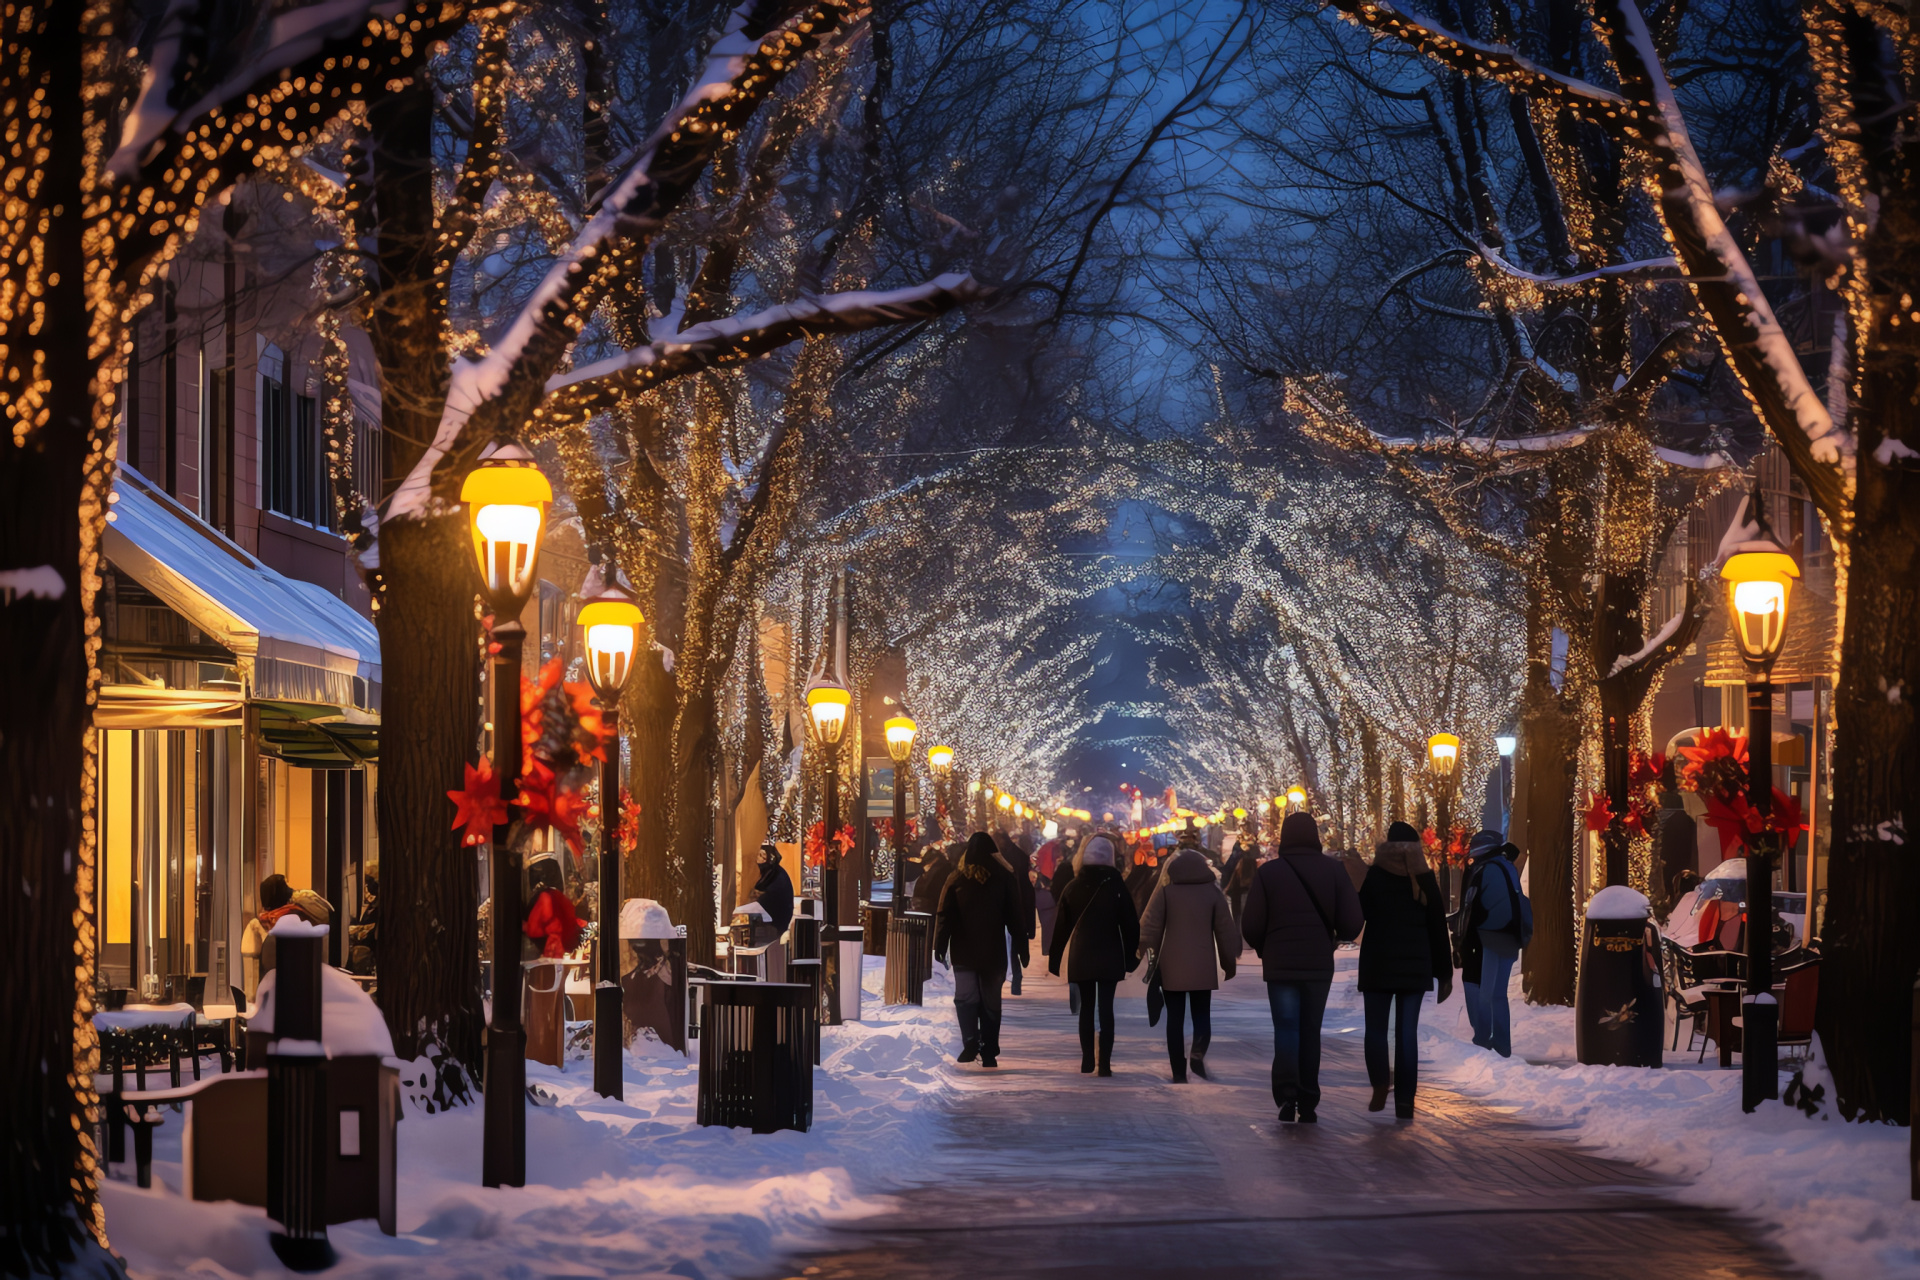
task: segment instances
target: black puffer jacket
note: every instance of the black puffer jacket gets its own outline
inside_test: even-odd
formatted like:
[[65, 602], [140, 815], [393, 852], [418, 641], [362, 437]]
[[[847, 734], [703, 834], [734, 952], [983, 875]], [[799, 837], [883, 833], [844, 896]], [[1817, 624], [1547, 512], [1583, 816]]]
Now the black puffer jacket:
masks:
[[1024, 963], [1028, 953], [1027, 937], [1019, 926], [1020, 905], [1013, 876], [997, 858], [991, 839], [978, 833], [970, 841], [961, 865], [948, 880], [939, 906], [934, 943], [935, 958], [948, 959], [955, 966], [984, 973], [1006, 973], [1009, 931], [1014, 935], [1013, 949]]
[[1068, 981], [1119, 981], [1138, 964], [1139, 918], [1122, 875], [1111, 866], [1084, 866], [1067, 888], [1056, 913], [1049, 963], [1050, 971], [1058, 975], [1064, 957]]
[[781, 864], [777, 852], [769, 860], [763, 863], [752, 892], [752, 900], [766, 910], [776, 932], [784, 932], [791, 922], [794, 912], [794, 890], [791, 878]]
[[[1362, 937], [1358, 967], [1359, 991], [1398, 992], [1431, 990], [1437, 977], [1451, 981], [1452, 966], [1442, 893], [1431, 869], [1410, 877], [1386, 869], [1384, 862], [1391, 861], [1396, 867], [1404, 864], [1388, 855], [1392, 846], [1383, 844], [1358, 893], [1367, 926]], [[1413, 853], [1419, 854], [1418, 841], [1411, 842]]]
[[1031, 939], [1036, 933], [1036, 902], [1032, 877], [1032, 857], [1019, 842], [1002, 833], [995, 839], [1002, 859], [1012, 870], [1019, 902], [1019, 914], [1014, 931], [1016, 935]]
[[937, 914], [942, 894], [963, 846], [951, 845], [945, 853], [930, 846], [922, 856], [922, 871], [911, 896], [910, 906], [913, 911], [929, 914]]

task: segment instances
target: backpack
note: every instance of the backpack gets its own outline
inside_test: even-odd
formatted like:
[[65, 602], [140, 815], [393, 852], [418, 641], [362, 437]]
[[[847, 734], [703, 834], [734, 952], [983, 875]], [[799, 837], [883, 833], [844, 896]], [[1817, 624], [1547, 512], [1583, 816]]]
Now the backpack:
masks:
[[1520, 888], [1517, 871], [1503, 855], [1496, 855], [1488, 861], [1498, 863], [1507, 881], [1513, 904], [1513, 920], [1506, 931], [1517, 934], [1522, 949], [1529, 946], [1533, 935], [1534, 925], [1530, 899]]

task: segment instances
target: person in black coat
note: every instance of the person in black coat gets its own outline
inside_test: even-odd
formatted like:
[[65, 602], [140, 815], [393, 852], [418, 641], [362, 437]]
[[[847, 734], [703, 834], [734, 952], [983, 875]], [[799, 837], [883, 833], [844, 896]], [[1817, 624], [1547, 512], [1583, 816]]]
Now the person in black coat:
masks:
[[934, 946], [935, 958], [951, 962], [955, 983], [955, 1007], [964, 1046], [957, 1060], [964, 1063], [979, 1059], [985, 1068], [997, 1067], [1002, 1010], [1001, 989], [1008, 969], [1010, 932], [1014, 962], [1024, 965], [1029, 950], [1026, 936], [1019, 931], [1019, 897], [1013, 876], [999, 859], [993, 839], [982, 831], [972, 834], [959, 867], [947, 881], [938, 909]]
[[752, 900], [767, 912], [776, 935], [784, 933], [790, 924], [794, 913], [794, 888], [790, 877], [781, 864], [781, 855], [774, 843], [766, 842], [760, 848], [759, 875], [752, 889]]
[[[1030, 943], [1036, 932], [1036, 902], [1032, 872], [1032, 856], [1020, 840], [1011, 837], [1003, 831], [995, 835], [996, 845], [1002, 861], [1010, 869], [1015, 881], [1019, 912], [1012, 931], [1014, 938], [1024, 937]], [[1015, 964], [1010, 945], [1009, 968], [1011, 995], [1021, 995], [1024, 960]]]
[[937, 914], [941, 895], [965, 846], [955, 843], [947, 846], [944, 852], [932, 846], [923, 851], [921, 874], [914, 887], [910, 901], [912, 911], [932, 915]]
[[1274, 1028], [1273, 1093], [1282, 1121], [1316, 1122], [1320, 1091], [1318, 1081], [1322, 1023], [1335, 969], [1334, 953], [1337, 942], [1357, 939], [1364, 924], [1356, 890], [1339, 861], [1323, 855], [1315, 818], [1303, 812], [1290, 814], [1282, 824], [1277, 855], [1259, 868], [1251, 885], [1242, 920], [1243, 937], [1261, 958]]
[[[1361, 941], [1357, 981], [1365, 1007], [1365, 1060], [1373, 1091], [1368, 1110], [1382, 1111], [1391, 1084], [1397, 1119], [1413, 1119], [1417, 1079], [1418, 1023], [1424, 995], [1438, 983], [1438, 1003], [1445, 1003], [1452, 990], [1452, 965], [1443, 894], [1425, 859], [1418, 832], [1406, 822], [1394, 822], [1377, 852], [1358, 893], [1366, 925]], [[1390, 1013], [1397, 1024], [1391, 1075], [1388, 1066], [1387, 1029]]]
[[[1049, 959], [1049, 971], [1058, 977], [1064, 958], [1068, 980], [1078, 988], [1080, 1038], [1083, 1051], [1082, 1072], [1110, 1076], [1114, 1038], [1113, 1001], [1118, 982], [1139, 963], [1139, 919], [1123, 877], [1114, 865], [1117, 853], [1116, 840], [1103, 832], [1087, 836], [1075, 861], [1078, 871], [1059, 901]], [[1098, 1035], [1096, 1060], [1096, 1007], [1098, 1012]]]

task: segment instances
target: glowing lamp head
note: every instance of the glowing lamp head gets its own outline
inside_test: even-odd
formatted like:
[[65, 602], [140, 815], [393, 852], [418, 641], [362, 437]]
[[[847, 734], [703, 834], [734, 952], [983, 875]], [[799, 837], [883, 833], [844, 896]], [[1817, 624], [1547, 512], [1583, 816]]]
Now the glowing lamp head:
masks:
[[1747, 548], [1731, 556], [1722, 567], [1720, 576], [1727, 587], [1729, 610], [1734, 638], [1744, 660], [1753, 671], [1763, 673], [1770, 669], [1782, 650], [1793, 582], [1801, 575], [1791, 556], [1771, 543], [1748, 543]]
[[1495, 740], [1499, 755], [1504, 758], [1513, 756], [1517, 746], [1517, 737], [1510, 735], [1498, 735]]
[[810, 723], [817, 740], [827, 746], [836, 745], [841, 739], [847, 722], [851, 700], [850, 691], [833, 681], [823, 680], [812, 683], [805, 692]]
[[1290, 808], [1300, 808], [1306, 805], [1308, 796], [1304, 787], [1297, 784], [1288, 789], [1284, 799]]
[[616, 587], [584, 603], [577, 618], [583, 634], [588, 679], [595, 692], [605, 699], [616, 699], [630, 676], [644, 618], [642, 610], [626, 592]]
[[1012, 798], [1005, 792], [999, 793], [995, 802], [1002, 811], [1010, 811], [1013, 804]]
[[462, 483], [461, 500], [466, 507], [484, 595], [495, 614], [517, 618], [535, 588], [544, 521], [553, 497], [551, 486], [529, 453], [515, 442], [491, 445]]
[[884, 734], [889, 753], [896, 764], [904, 764], [910, 756], [917, 731], [917, 723], [909, 716], [901, 715], [887, 719], [884, 726]]
[[1443, 779], [1450, 779], [1456, 771], [1459, 759], [1460, 739], [1455, 735], [1448, 733], [1438, 733], [1431, 736], [1428, 743], [1429, 761], [1434, 774]]
[[934, 776], [943, 780], [950, 776], [952, 768], [955, 752], [951, 746], [936, 745], [928, 749], [927, 755], [929, 768]]
[[1238, 820], [1244, 820], [1248, 815], [1247, 809], [1240, 807], [1236, 807], [1233, 811], [1233, 816]]

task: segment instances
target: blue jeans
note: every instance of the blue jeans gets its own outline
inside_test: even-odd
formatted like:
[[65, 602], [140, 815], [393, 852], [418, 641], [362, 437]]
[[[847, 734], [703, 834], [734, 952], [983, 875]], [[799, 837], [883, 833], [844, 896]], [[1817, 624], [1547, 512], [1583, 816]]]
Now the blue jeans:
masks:
[[1490, 1048], [1503, 1057], [1511, 1057], [1511, 1021], [1508, 1000], [1508, 987], [1511, 973], [1519, 954], [1519, 940], [1513, 933], [1480, 929], [1479, 934], [1482, 946], [1481, 983], [1464, 983], [1464, 991], [1469, 1019], [1474, 1032], [1473, 1043], [1481, 1047]]
[[1387, 1024], [1391, 1014], [1395, 1022], [1394, 1051], [1391, 1073], [1396, 1114], [1405, 1118], [1413, 1114], [1417, 1077], [1419, 1015], [1426, 992], [1420, 991], [1363, 992], [1365, 1019], [1364, 1051], [1369, 1081], [1376, 1089], [1386, 1084], [1389, 1077]]
[[1277, 1106], [1295, 1101], [1304, 1112], [1315, 1112], [1321, 1093], [1318, 1082], [1322, 1024], [1332, 978], [1306, 981], [1271, 981], [1266, 984], [1274, 1029], [1274, 1055], [1272, 1069], [1272, 1093]]

